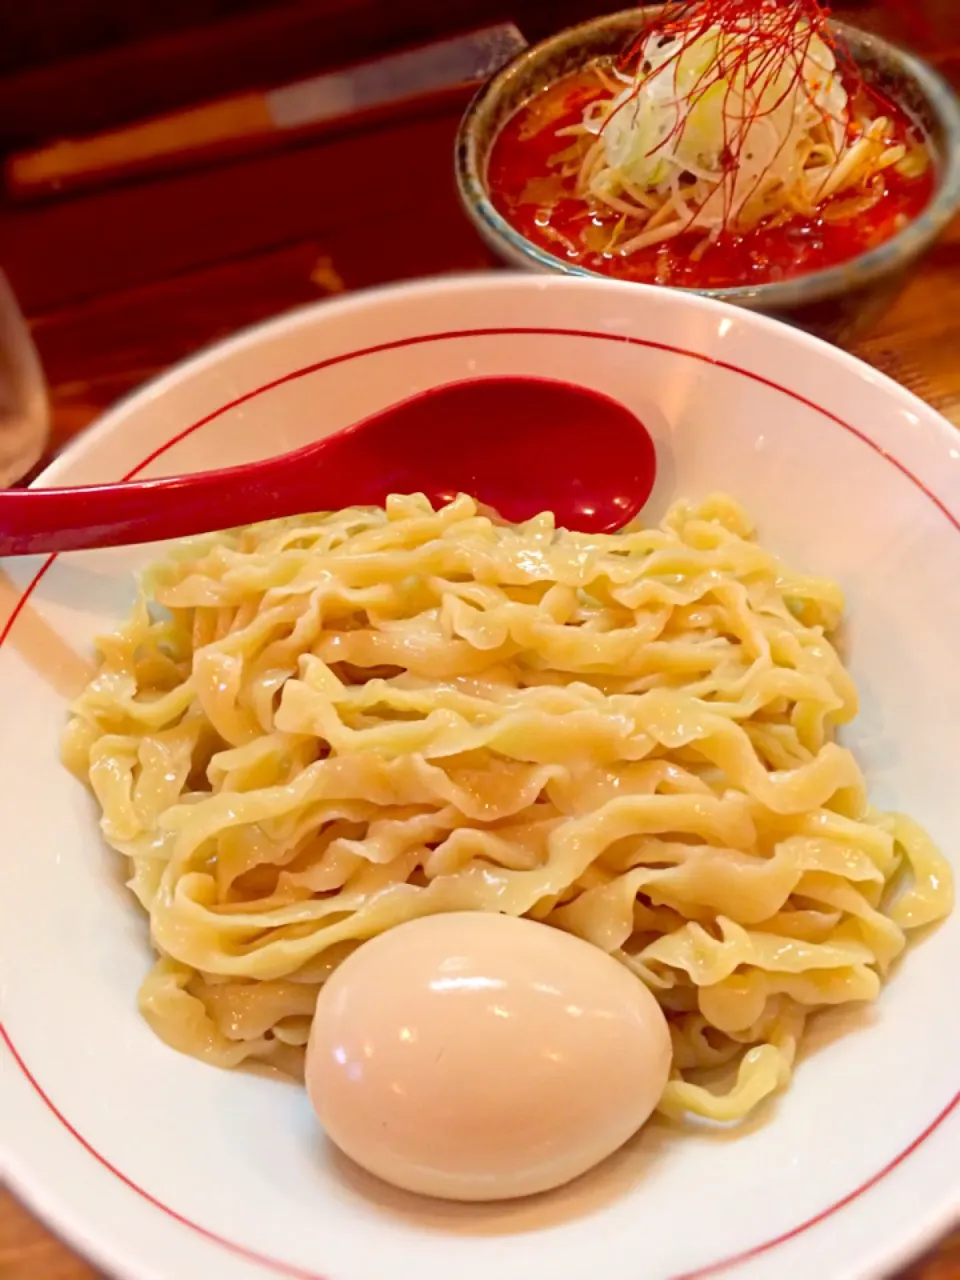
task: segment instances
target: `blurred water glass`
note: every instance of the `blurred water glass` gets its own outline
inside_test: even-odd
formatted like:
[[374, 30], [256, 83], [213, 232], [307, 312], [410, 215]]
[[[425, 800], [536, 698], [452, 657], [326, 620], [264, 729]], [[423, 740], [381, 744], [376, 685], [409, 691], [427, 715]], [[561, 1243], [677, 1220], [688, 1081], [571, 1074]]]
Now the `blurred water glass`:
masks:
[[38, 462], [47, 443], [50, 421], [49, 403], [40, 360], [13, 293], [5, 277], [0, 272], [0, 488], [9, 487], [26, 475]]

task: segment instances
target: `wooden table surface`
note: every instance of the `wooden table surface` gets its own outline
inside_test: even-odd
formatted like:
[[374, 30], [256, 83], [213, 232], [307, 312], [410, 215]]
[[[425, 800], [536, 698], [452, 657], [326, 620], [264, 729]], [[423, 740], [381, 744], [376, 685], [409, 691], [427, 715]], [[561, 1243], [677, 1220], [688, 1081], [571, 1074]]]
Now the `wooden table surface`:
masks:
[[[459, 211], [451, 178], [451, 149], [462, 100], [396, 114], [378, 125], [239, 162], [28, 208], [0, 207], [0, 260], [30, 321], [50, 385], [53, 408], [52, 450], [58, 449], [119, 397], [198, 348], [253, 322], [298, 304], [393, 279], [484, 268], [495, 265]], [[856, 354], [905, 384], [960, 427], [960, 222], [921, 265], [893, 310], [853, 348]], [[97, 1275], [5, 1192], [0, 1192], [0, 1279], [5, 1280], [89, 1280]], [[942, 19], [928, 39], [927, 55], [960, 88], [960, 33], [954, 29], [955, 0], [932, 0]], [[960, 1279], [959, 1231], [910, 1269], [900, 1280]], [[867, 12], [866, 23], [882, 28], [892, 21], [889, 13]]]

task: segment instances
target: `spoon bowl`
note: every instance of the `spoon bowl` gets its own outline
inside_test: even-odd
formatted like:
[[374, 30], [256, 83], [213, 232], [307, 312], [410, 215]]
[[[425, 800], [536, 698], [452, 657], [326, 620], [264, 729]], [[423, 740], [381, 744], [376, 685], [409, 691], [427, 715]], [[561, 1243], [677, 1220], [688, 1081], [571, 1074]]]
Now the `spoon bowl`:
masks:
[[299, 450], [257, 463], [196, 474], [117, 484], [0, 493], [0, 556], [56, 553], [169, 539], [315, 511], [382, 504], [392, 492], [423, 492], [436, 505], [466, 491], [510, 521], [523, 521], [549, 506], [561, 526], [588, 532], [610, 532], [637, 516], [652, 490], [656, 468], [655, 448], [649, 433], [633, 412], [608, 395], [554, 379], [506, 376], [457, 381], [426, 390]]

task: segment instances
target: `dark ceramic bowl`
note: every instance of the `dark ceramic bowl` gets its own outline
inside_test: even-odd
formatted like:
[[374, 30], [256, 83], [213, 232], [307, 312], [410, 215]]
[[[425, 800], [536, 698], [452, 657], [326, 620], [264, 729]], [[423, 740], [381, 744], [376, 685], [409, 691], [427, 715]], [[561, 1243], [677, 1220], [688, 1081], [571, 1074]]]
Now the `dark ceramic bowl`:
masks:
[[[865, 78], [898, 104], [925, 134], [938, 170], [934, 198], [922, 214], [886, 243], [843, 264], [792, 279], [750, 286], [693, 291], [775, 316], [835, 341], [848, 338], [870, 325], [897, 295], [910, 269], [929, 248], [960, 209], [960, 102], [948, 84], [925, 62], [881, 38], [836, 21], [830, 25], [847, 45]], [[493, 142], [509, 117], [536, 93], [597, 56], [617, 54], [661, 6], [650, 6], [598, 18], [557, 34], [517, 56], [478, 92], [462, 121], [456, 145], [456, 176], [462, 203], [486, 243], [507, 263], [527, 269], [595, 277], [597, 273], [555, 257], [517, 232], [493, 206], [486, 189], [487, 164]]]

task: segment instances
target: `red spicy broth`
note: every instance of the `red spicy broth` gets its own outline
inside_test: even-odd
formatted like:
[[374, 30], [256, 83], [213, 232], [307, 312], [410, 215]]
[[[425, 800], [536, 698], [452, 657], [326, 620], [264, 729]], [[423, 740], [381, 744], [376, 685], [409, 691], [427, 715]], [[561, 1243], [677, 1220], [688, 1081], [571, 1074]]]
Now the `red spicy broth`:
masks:
[[[740, 234], [725, 233], [705, 249], [703, 231], [691, 232], [624, 256], [601, 249], [620, 218], [615, 212], [593, 209], [566, 184], [550, 161], [570, 146], [570, 137], [557, 137], [558, 131], [579, 122], [588, 103], [608, 92], [589, 66], [554, 83], [517, 110], [501, 130], [492, 148], [487, 175], [488, 194], [497, 210], [523, 236], [555, 257], [615, 278], [698, 289], [734, 287], [788, 279], [843, 263], [887, 241], [921, 213], [932, 197], [935, 179], [933, 164], [928, 162], [919, 176], [906, 176], [893, 167], [884, 171], [885, 193], [874, 206], [846, 221], [831, 221], [830, 208], [850, 195], [845, 191], [825, 202], [815, 218], [798, 216]], [[890, 144], [903, 143], [914, 154], [927, 152], [921, 135], [901, 111], [885, 104], [883, 114], [891, 120]]]

